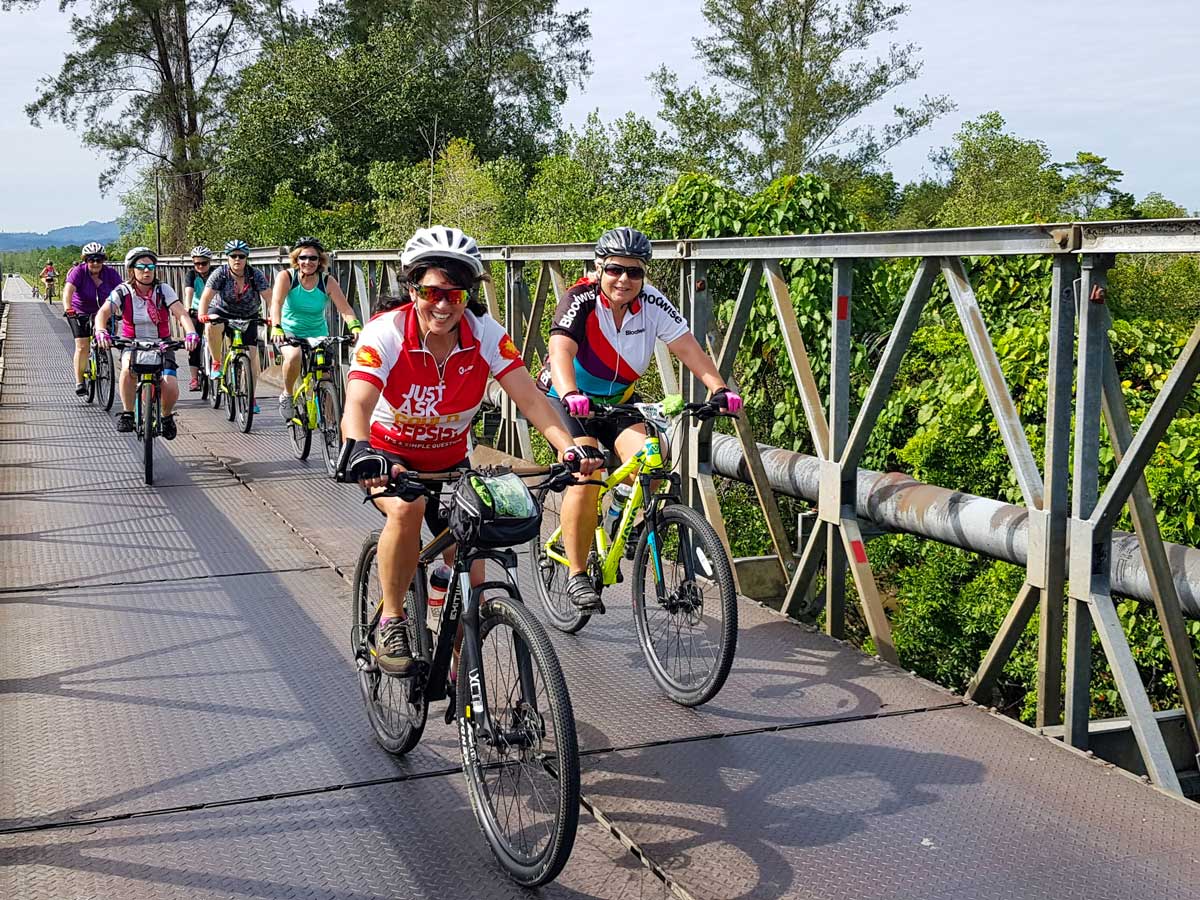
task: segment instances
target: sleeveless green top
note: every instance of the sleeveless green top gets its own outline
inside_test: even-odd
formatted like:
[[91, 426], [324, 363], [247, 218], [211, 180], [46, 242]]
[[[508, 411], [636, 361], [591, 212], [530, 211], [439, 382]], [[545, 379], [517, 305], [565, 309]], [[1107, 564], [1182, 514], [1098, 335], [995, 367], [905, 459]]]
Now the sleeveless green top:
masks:
[[292, 286], [282, 306], [281, 326], [287, 335], [298, 338], [315, 338], [327, 336], [329, 332], [325, 313], [328, 303], [328, 296], [325, 290], [325, 283], [328, 277], [327, 273], [320, 273], [315, 287], [310, 290], [303, 288], [298, 270], [291, 270], [290, 274]]
[[206, 284], [205, 277], [193, 270], [192, 273], [192, 279], [193, 297], [191, 303], [191, 311], [195, 312], [199, 310], [201, 298]]

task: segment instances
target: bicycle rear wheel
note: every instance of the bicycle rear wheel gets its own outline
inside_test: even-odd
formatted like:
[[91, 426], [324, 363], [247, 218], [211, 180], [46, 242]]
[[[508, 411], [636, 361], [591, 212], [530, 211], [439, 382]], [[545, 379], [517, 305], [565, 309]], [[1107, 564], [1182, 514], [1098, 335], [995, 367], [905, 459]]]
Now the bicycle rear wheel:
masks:
[[[531, 541], [528, 555], [532, 579], [545, 614], [552, 627], [567, 634], [574, 634], [581, 630], [591, 618], [590, 614], [581, 612], [572, 602], [567, 594], [568, 570], [566, 565], [549, 557], [546, 551], [546, 543], [560, 525], [560, 516], [563, 494], [544, 489], [538, 493], [537, 499], [543, 511], [542, 529], [540, 537]], [[565, 549], [561, 537], [550, 546], [557, 554], [565, 556]]]
[[302, 405], [299, 418], [294, 416], [287, 424], [292, 443], [294, 456], [299, 460], [306, 460], [311, 449], [312, 433], [308, 426], [308, 390], [302, 393]]
[[96, 355], [96, 381], [98, 402], [102, 404], [106, 411], [111, 410], [114, 401], [116, 378], [111, 350], [94, 348]]
[[242, 431], [247, 434], [251, 429], [253, 423], [254, 413], [255, 381], [248, 355], [241, 354], [234, 358], [234, 385], [237, 398], [236, 409], [238, 422]]
[[334, 476], [341, 443], [340, 421], [341, 415], [341, 408], [336, 387], [331, 381], [319, 381], [317, 385], [316, 392], [318, 416], [318, 429], [320, 433], [322, 453], [327, 473], [330, 477]]
[[140, 426], [140, 435], [143, 446], [144, 476], [145, 484], [149, 485], [153, 483], [153, 445], [154, 431], [156, 424], [154, 413], [155, 407], [155, 393], [153, 384], [144, 384], [139, 388]]
[[457, 710], [464, 770], [476, 820], [495, 855], [514, 880], [529, 888], [549, 882], [563, 869], [573, 845], [578, 821], [580, 793], [578, 748], [573, 713], [565, 679], [547, 634], [529, 609], [507, 597], [492, 597], [481, 604], [479, 637], [486, 702], [497, 738], [486, 742], [467, 710], [472, 702], [472, 680], [466, 652], [459, 659]]
[[[724, 547], [711, 524], [692, 508], [679, 504], [669, 504], [660, 513], [655, 535], [645, 528], [634, 557], [632, 591], [634, 615], [639, 642], [655, 682], [672, 700], [687, 707], [702, 704], [717, 694], [727, 679], [737, 647], [737, 602], [730, 562]], [[663, 597], [658, 598], [655, 565], [661, 566]]]
[[[375, 531], [366, 538], [361, 550], [355, 575], [352, 614], [351, 644], [358, 670], [359, 687], [370, 723], [381, 746], [390, 753], [400, 755], [407, 753], [420, 741], [427, 719], [427, 704], [423, 696], [415, 700], [413, 694], [414, 678], [394, 678], [383, 674], [375, 663], [373, 635], [366, 634], [382, 596], [376, 555], [380, 531]], [[415, 597], [411, 589], [404, 600], [410, 623], [418, 622]], [[410, 634], [413, 648], [423, 646]]]

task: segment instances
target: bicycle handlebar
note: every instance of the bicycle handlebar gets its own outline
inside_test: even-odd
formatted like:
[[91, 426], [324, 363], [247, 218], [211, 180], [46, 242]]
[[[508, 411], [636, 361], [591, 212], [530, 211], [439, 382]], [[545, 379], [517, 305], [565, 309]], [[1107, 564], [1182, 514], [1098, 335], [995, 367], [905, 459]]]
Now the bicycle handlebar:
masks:
[[114, 347], [121, 347], [142, 350], [160, 350], [165, 351], [185, 348], [185, 342], [172, 339], [133, 339], [114, 337], [110, 340]]
[[656, 410], [664, 419], [676, 415], [693, 417], [702, 422], [718, 417], [737, 417], [737, 413], [730, 412], [712, 399], [700, 402], [678, 403], [671, 403], [668, 410], [668, 401], [673, 398], [667, 398], [658, 403], [607, 404], [592, 402], [592, 411], [587, 418], [635, 418], [643, 421], [647, 419], [647, 409]]
[[309, 344], [310, 339], [286, 337], [283, 342], [284, 345], [295, 346], [300, 347], [329, 346], [351, 342], [355, 340], [355, 336], [327, 336], [318, 340], [320, 341], [317, 345]]

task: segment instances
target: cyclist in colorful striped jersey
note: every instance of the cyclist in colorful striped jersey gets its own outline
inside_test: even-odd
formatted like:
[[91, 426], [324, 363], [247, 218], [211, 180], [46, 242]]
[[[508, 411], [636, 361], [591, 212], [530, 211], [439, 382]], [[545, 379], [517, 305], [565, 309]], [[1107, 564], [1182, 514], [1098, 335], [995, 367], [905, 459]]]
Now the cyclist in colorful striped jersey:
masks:
[[[475, 240], [455, 228], [435, 226], [417, 231], [404, 248], [401, 261], [408, 287], [403, 298], [386, 298], [382, 309], [365, 327], [357, 343], [348, 382], [342, 430], [346, 440], [339, 458], [337, 480], [356, 481], [375, 492], [389, 481], [380, 471], [442, 472], [466, 465], [470, 425], [483, 400], [489, 377], [493, 377], [534, 427], [543, 433], [563, 461], [569, 461], [586, 475], [602, 462], [600, 452], [574, 446], [552, 406], [538, 390], [505, 327], [489, 316], [477, 293], [487, 274]], [[372, 501], [388, 517], [377, 546], [383, 608], [376, 648], [378, 665], [388, 675], [403, 676], [415, 665], [405, 624], [404, 596], [416, 570], [423, 518], [437, 534], [445, 527], [436, 504], [385, 496]], [[482, 561], [472, 570], [472, 580], [483, 580]]]
[[[595, 246], [595, 270], [571, 288], [558, 304], [551, 324], [547, 365], [539, 375], [539, 386], [554, 399], [564, 426], [579, 445], [595, 447], [603, 444], [625, 462], [643, 448], [647, 434], [642, 423], [625, 427], [610, 420], [589, 420], [592, 401], [614, 404], [637, 402], [636, 382], [649, 366], [659, 339], [711, 391], [711, 395], [727, 412], [739, 412], [743, 398], [728, 388], [711, 359], [688, 329], [688, 324], [672, 303], [646, 280], [646, 267], [652, 256], [651, 242], [643, 233], [627, 226], [605, 231]], [[568, 597], [581, 610], [603, 612], [603, 606], [585, 570], [596, 522], [598, 486], [582, 485], [567, 489], [561, 513], [564, 544], [569, 563]]]
[[67, 275], [62, 297], [64, 313], [75, 341], [74, 355], [75, 393], [82, 396], [86, 393], [84, 379], [93, 331], [93, 320], [103, 302], [121, 282], [120, 272], [106, 264], [106, 254], [104, 246], [97, 242], [89, 242], [82, 247], [82, 262], [74, 266]]
[[[128, 339], [171, 339], [170, 318], [175, 317], [185, 334], [185, 346], [189, 351], [199, 344], [199, 337], [183, 304], [172, 287], [159, 281], [156, 274], [158, 257], [149, 247], [134, 247], [125, 257], [127, 280], [112, 291], [97, 315], [95, 333], [97, 343], [104, 348], [112, 344], [106, 325], [115, 311], [121, 314], [121, 337]], [[166, 440], [173, 440], [177, 433], [173, 410], [179, 395], [174, 351], [163, 351], [162, 407], [161, 434]], [[131, 432], [134, 427], [133, 416], [136, 382], [130, 367], [132, 350], [125, 350], [122, 354], [119, 390], [123, 409], [117, 424], [117, 432]]]
[[283, 357], [282, 372], [285, 390], [278, 396], [279, 412], [285, 422], [297, 415], [292, 406], [292, 397], [301, 367], [301, 348], [283, 343], [286, 339], [323, 338], [329, 335], [327, 309], [331, 301], [351, 334], [357, 335], [362, 329], [362, 324], [356, 316], [337, 280], [330, 277], [328, 270], [329, 256], [321, 242], [316, 237], [300, 237], [290, 254], [291, 268], [279, 271], [275, 280], [271, 304], [271, 339], [281, 350]]
[[[184, 290], [184, 303], [195, 328], [199, 332], [201, 324], [199, 317], [199, 304], [211, 270], [213, 251], [201, 244], [191, 249], [192, 271], [185, 277]], [[200, 368], [204, 363], [202, 346], [198, 345], [188, 353], [191, 373], [189, 391], [196, 391], [200, 389], [199, 378]]]

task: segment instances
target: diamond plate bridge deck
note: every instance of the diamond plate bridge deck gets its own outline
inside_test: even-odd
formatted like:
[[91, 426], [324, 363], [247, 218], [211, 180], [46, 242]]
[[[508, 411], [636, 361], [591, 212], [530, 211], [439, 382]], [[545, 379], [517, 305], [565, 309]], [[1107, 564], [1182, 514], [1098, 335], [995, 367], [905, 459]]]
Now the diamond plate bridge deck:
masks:
[[[10, 281], [0, 409], [0, 898], [110, 898], [209, 897], [434, 898], [522, 896], [495, 865], [477, 831], [457, 766], [456, 734], [433, 714], [422, 745], [402, 760], [377, 747], [361, 710], [348, 645], [348, 575], [362, 534], [379, 523], [351, 491], [294, 459], [269, 401], [251, 436], [234, 432], [222, 416], [185, 393], [178, 440], [156, 445], [158, 484], [145, 488], [134, 438], [115, 434], [113, 418], [69, 392], [66, 327], [48, 306], [19, 297]], [[1120, 898], [1196, 898], [1200, 810], [959, 700], [948, 692], [744, 601], [738, 657], [724, 692], [701, 710], [680, 709], [657, 694], [641, 661], [628, 610], [618, 603], [575, 638], [552, 633], [571, 688], [579, 728], [586, 809], [572, 859], [558, 881], [538, 892], [546, 898]]]

